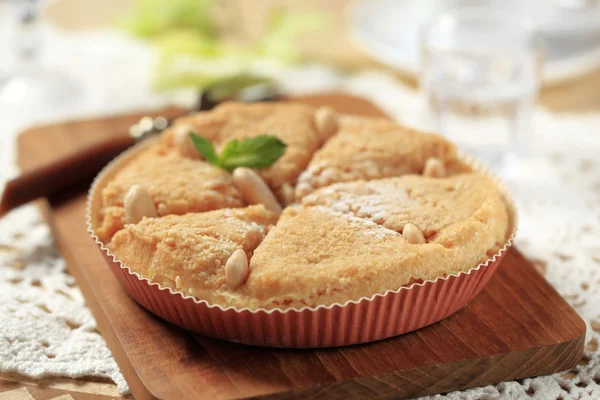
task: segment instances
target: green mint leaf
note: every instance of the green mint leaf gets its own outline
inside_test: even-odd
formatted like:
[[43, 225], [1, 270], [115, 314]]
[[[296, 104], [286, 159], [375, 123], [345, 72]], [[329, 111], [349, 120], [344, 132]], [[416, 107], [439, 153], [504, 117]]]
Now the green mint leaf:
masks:
[[209, 163], [219, 166], [219, 159], [217, 155], [213, 144], [207, 139], [190, 132], [189, 135], [190, 138], [195, 147]]
[[242, 140], [234, 139], [227, 143], [218, 157], [217, 155], [214, 146], [210, 141], [191, 132], [190, 131], [189, 136], [195, 147], [209, 163], [227, 170], [232, 171], [238, 167], [247, 167], [257, 169], [267, 168], [276, 162], [284, 153], [287, 145], [277, 137], [268, 135], [263, 135]]
[[277, 137], [268, 135], [263, 135], [255, 137], [249, 138], [240, 141], [236, 139], [229, 142], [224, 148], [219, 158], [219, 165], [223, 168], [231, 171], [238, 167], [246, 167], [258, 169], [263, 169], [268, 167], [275, 163], [284, 153], [287, 145]]

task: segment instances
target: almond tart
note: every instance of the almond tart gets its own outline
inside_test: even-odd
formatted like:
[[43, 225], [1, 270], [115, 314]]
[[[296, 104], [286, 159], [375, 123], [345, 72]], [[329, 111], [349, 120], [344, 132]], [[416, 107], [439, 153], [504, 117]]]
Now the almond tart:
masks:
[[[366, 342], [404, 333], [440, 320], [465, 305], [483, 287], [502, 259], [514, 236], [516, 215], [510, 198], [498, 181], [477, 163], [459, 155], [454, 146], [440, 136], [416, 131], [382, 119], [339, 116], [329, 109], [318, 109], [291, 103], [248, 104], [230, 103], [180, 120], [158, 138], [136, 146], [109, 164], [92, 185], [88, 205], [88, 228], [128, 292], [144, 307], [169, 321], [202, 334], [250, 344], [284, 347], [324, 347]], [[255, 172], [282, 205], [281, 215], [248, 197], [228, 171], [213, 166], [192, 151], [181, 133], [190, 130], [220, 146], [230, 139], [270, 133], [289, 143], [285, 155], [270, 167]]]

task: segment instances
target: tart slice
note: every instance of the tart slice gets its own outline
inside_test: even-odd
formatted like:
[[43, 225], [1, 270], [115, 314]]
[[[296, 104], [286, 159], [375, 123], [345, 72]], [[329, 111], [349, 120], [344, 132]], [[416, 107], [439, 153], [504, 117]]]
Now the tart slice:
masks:
[[262, 241], [271, 227], [276, 222], [277, 216], [259, 205], [244, 208], [230, 209], [222, 209], [204, 213], [191, 213], [183, 215], [172, 215], [160, 218], [147, 218], [136, 224], [130, 224], [115, 234], [109, 246], [109, 250], [132, 271], [154, 283], [218, 304], [228, 304], [237, 286], [245, 280], [244, 276], [232, 285], [227, 274], [226, 265], [231, 256], [238, 250], [245, 252], [245, 257], [250, 258], [256, 248]]
[[145, 194], [146, 209], [150, 203], [150, 212], [144, 216], [163, 216], [173, 214], [184, 214], [188, 212], [203, 212], [222, 208], [241, 207], [245, 206], [241, 193], [234, 187], [230, 173], [200, 160], [195, 160], [183, 157], [174, 151], [165, 149], [159, 144], [149, 147], [119, 170], [114, 177], [102, 190], [102, 223], [97, 230], [98, 237], [105, 243], [110, 241], [111, 237], [127, 223], [136, 223], [140, 218], [129, 218], [126, 214], [126, 201], [132, 198], [131, 190], [135, 186], [139, 192]]
[[275, 193], [279, 193], [294, 186], [298, 177], [308, 164], [314, 153], [337, 128], [335, 113], [326, 108], [318, 109], [305, 105], [293, 103], [259, 103], [251, 104], [230, 102], [220, 105], [210, 112], [202, 112], [183, 118], [178, 119], [174, 126], [164, 133], [163, 140], [166, 145], [176, 149], [185, 156], [195, 158], [201, 157], [193, 147], [188, 135], [192, 132], [209, 140], [217, 147], [219, 153], [225, 144], [234, 139], [241, 139], [263, 135], [274, 135], [287, 144], [286, 152], [274, 165], [258, 172]]
[[367, 220], [340, 213], [322, 206], [312, 207], [295, 206], [286, 208], [278, 222], [255, 252], [250, 262], [250, 274], [240, 293], [246, 296], [252, 308], [285, 308], [324, 305], [342, 303], [407, 283], [412, 275], [409, 271], [402, 272], [399, 268], [399, 261], [408, 255], [400, 249], [407, 244], [400, 234]]
[[455, 147], [439, 135], [417, 131], [385, 119], [346, 116], [339, 120], [340, 127], [336, 134], [317, 152], [304, 172], [299, 177], [295, 195], [299, 199], [315, 190], [333, 183], [384, 178], [424, 172], [427, 162], [431, 160], [442, 166], [444, 174], [451, 174], [461, 171], [466, 171], [470, 169], [458, 161]]
[[477, 236], [483, 237], [488, 235], [501, 237], [506, 230], [508, 221], [506, 206], [495, 182], [490, 178], [481, 174], [467, 173], [444, 178], [435, 178], [413, 175], [369, 181], [360, 181], [336, 184], [320, 189], [305, 197], [302, 204], [308, 206], [321, 205], [342, 213], [369, 220], [401, 234], [406, 223], [414, 224], [420, 229], [428, 241], [440, 241], [442, 236], [448, 236], [449, 231], [462, 228], [469, 223], [488, 221], [491, 223]]

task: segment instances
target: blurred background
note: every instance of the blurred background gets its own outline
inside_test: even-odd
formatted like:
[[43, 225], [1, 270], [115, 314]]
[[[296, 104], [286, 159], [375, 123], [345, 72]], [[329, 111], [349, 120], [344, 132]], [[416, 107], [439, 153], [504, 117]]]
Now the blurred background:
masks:
[[[346, 0], [308, 0], [300, 2], [289, 0], [30, 0], [1, 0], [0, 5], [0, 36], [3, 52], [0, 74], [5, 86], [12, 73], [36, 63], [44, 66], [47, 72], [62, 73], [65, 80], [71, 78], [65, 91], [73, 90], [91, 103], [110, 92], [124, 92], [136, 85], [162, 94], [183, 87], [202, 87], [217, 79], [249, 71], [259, 75], [275, 77], [285, 67], [310, 63], [320, 63], [336, 68], [336, 72], [350, 73], [371, 68], [384, 68], [393, 72], [406, 83], [415, 87], [420, 67], [419, 33], [433, 16], [458, 7], [487, 6], [507, 10], [517, 17], [530, 18], [542, 38], [539, 48], [543, 51], [545, 60], [542, 76], [545, 87], [541, 101], [551, 107], [564, 108], [564, 94], [579, 99], [568, 107], [579, 110], [595, 106], [585, 102], [593, 97], [600, 85], [594, 72], [600, 63], [600, 5], [594, 0], [516, 1], [428, 0], [424, 1]], [[100, 92], [91, 82], [101, 80], [106, 92]], [[25, 94], [13, 88], [13, 98]], [[562, 90], [567, 82], [570, 90]], [[581, 76], [593, 74], [586, 80]], [[3, 93], [2, 100], [10, 96]]]
[[[474, 153], [503, 177], [515, 198], [520, 215], [517, 245], [588, 323], [586, 362], [567, 374], [525, 380], [570, 398], [583, 398], [600, 389], [597, 378], [600, 356], [600, 267], [600, 162], [600, 0], [591, 0], [189, 0], [0, 0], [0, 185], [18, 174], [16, 146], [20, 132], [34, 125], [118, 114], [161, 112], [169, 104], [189, 110], [250, 94], [291, 96], [319, 93], [343, 93], [363, 97], [402, 123], [439, 132], [457, 143], [462, 150]], [[128, 394], [128, 388], [102, 338], [95, 332], [93, 345], [79, 329], [55, 336], [59, 354], [72, 362], [59, 364], [45, 358], [40, 339], [57, 316], [46, 314], [39, 330], [23, 329], [24, 322], [40, 315], [33, 301], [52, 299], [39, 284], [40, 279], [72, 294], [67, 308], [72, 315], [83, 315], [92, 328], [95, 323], [52, 241], [52, 236], [36, 207], [18, 208], [0, 220], [0, 339], [11, 324], [28, 335], [17, 359], [8, 341], [0, 342], [0, 373], [12, 359], [12, 371], [31, 375], [30, 360], [41, 360], [35, 375], [94, 376], [117, 382], [119, 393]], [[506, 392], [526, 394], [520, 382], [511, 382]], [[33, 300], [29, 305], [22, 301], [24, 290]]]
[[[196, 107], [199, 94], [211, 89], [221, 97], [229, 97], [245, 87], [267, 82], [285, 95], [337, 91], [350, 92], [369, 98], [397, 119], [442, 133], [499, 169], [507, 155], [528, 154], [533, 138], [529, 133], [535, 103], [560, 112], [587, 112], [600, 110], [600, 3], [594, 0], [516, 1], [430, 0], [424, 1], [350, 0], [252, 0], [1, 0], [0, 5], [0, 43], [3, 53], [0, 65], [0, 117], [19, 126], [84, 115], [119, 113], [169, 104]], [[383, 82], [392, 79], [392, 86]]]

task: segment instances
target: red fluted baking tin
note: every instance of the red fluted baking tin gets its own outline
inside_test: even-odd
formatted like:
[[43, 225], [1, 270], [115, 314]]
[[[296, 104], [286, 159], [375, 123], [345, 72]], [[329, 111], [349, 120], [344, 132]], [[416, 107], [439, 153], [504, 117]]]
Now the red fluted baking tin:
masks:
[[[441, 320], [462, 308], [481, 291], [501, 263], [511, 245], [516, 232], [517, 218], [514, 204], [501, 183], [496, 179], [497, 183], [502, 190], [511, 220], [511, 234], [502, 248], [487, 261], [460, 273], [410, 285], [353, 301], [325, 306], [284, 309], [237, 309], [233, 307], [224, 307], [177, 292], [141, 277], [115, 258], [94, 233], [94, 225], [99, 209], [101, 189], [119, 169], [153, 141], [149, 141], [127, 151], [106, 166], [93, 183], [88, 197], [87, 214], [88, 230], [103, 253], [110, 268], [129, 295], [150, 312], [176, 325], [200, 334], [229, 341], [259, 346], [301, 348], [334, 347], [375, 341], [395, 336], [421, 328]], [[490, 175], [484, 167], [472, 158], [464, 156], [464, 160], [471, 165], [475, 171]]]

